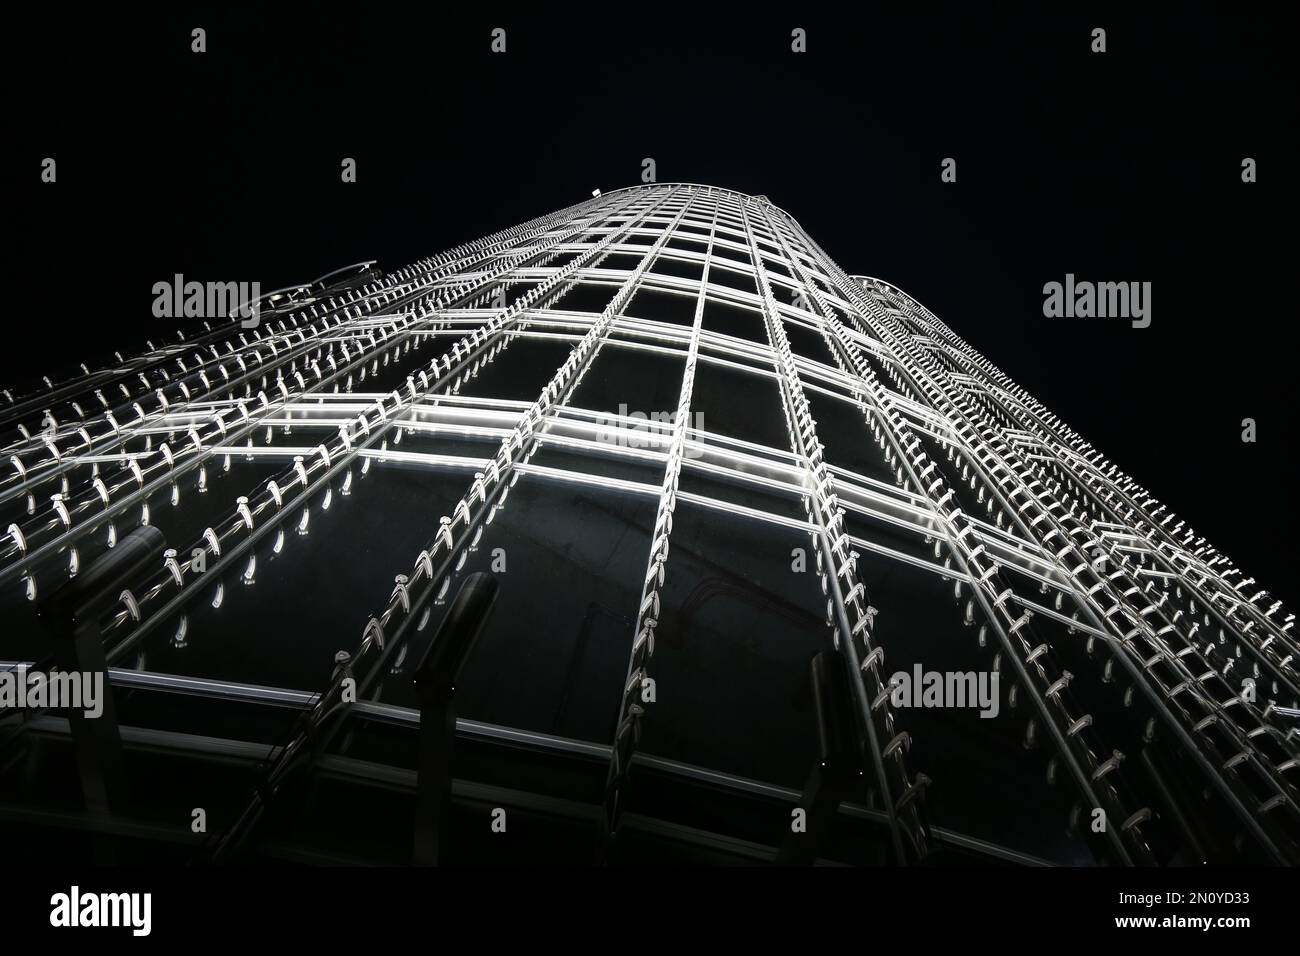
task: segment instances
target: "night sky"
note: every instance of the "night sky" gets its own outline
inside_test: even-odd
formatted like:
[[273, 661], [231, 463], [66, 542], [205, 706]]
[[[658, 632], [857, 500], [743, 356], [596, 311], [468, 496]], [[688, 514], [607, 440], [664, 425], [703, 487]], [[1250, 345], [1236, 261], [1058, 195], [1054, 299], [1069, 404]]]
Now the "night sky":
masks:
[[[3, 385], [17, 384], [173, 331], [151, 314], [153, 283], [172, 279], [260, 281], [266, 291], [369, 258], [390, 269], [613, 188], [639, 183], [643, 157], [656, 160], [658, 180], [706, 183], [765, 195], [795, 216], [846, 271], [883, 277], [916, 297], [1291, 607], [1296, 605], [1289, 541], [1297, 537], [1295, 439], [1289, 254], [1295, 189], [1288, 181], [1295, 98], [1286, 30], [1243, 7], [1184, 6], [1156, 12], [924, 5], [905, 12], [745, 5], [735, 15], [659, 4], [498, 6], [312, 6], [295, 15], [260, 10], [89, 15], [59, 7], [14, 13], [6, 34], [8, 232], [12, 242]], [[1069, 274], [1096, 281], [1151, 281], [1152, 327], [1134, 330], [1125, 319], [1045, 319], [1042, 286]], [[341, 158], [357, 159], [358, 182], [340, 182]], [[44, 156], [58, 160], [56, 184], [39, 182]], [[191, 53], [191, 28], [207, 29], [207, 53]], [[808, 53], [790, 52], [792, 28], [807, 30]], [[1242, 158], [1258, 160], [1258, 183], [1241, 182]], [[1241, 442], [1242, 418], [1258, 420], [1258, 443]], [[1107, 29], [1107, 53], [1090, 52], [1092, 28]], [[507, 29], [507, 53], [490, 53], [490, 32]], [[940, 182], [943, 158], [957, 159], [957, 183]]]

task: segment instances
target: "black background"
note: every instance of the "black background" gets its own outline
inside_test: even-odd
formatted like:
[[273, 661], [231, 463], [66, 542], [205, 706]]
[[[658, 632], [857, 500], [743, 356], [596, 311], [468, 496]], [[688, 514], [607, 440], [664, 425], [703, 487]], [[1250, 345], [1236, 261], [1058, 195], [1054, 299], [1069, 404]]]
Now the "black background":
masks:
[[[626, 3], [616, 5], [314, 6], [282, 12], [230, 7], [89, 14], [60, 5], [6, 12], [8, 257], [3, 384], [17, 384], [171, 332], [175, 324], [151, 317], [152, 285], [182, 272], [188, 280], [259, 281], [267, 291], [364, 259], [392, 268], [641, 178], [641, 159], [654, 157], [659, 181], [700, 182], [766, 195], [794, 215], [847, 272], [877, 275], [906, 289], [1289, 605], [1296, 603], [1289, 542], [1296, 539], [1292, 336], [1290, 136], [1295, 120], [1290, 27], [1249, 6], [1142, 8], [943, 5], [708, 8]], [[1084, 280], [1153, 282], [1151, 328], [1133, 329], [1126, 320], [1044, 319], [1042, 285], [1070, 272]], [[1259, 183], [1241, 183], [1241, 159], [1258, 159]], [[58, 183], [39, 182], [44, 156], [57, 158]], [[808, 53], [790, 52], [791, 28], [807, 29]], [[341, 158], [357, 159], [358, 183], [340, 182]], [[1108, 52], [1090, 53], [1092, 27], [1107, 29]], [[1258, 420], [1258, 444], [1241, 442], [1242, 418]], [[958, 183], [940, 182], [942, 158], [957, 159]], [[207, 29], [207, 53], [191, 53], [191, 28]], [[507, 53], [490, 53], [490, 31], [507, 29]]]
[[[308, 952], [432, 948], [450, 938], [480, 942], [490, 950], [547, 951], [590, 939], [617, 940], [632, 951], [654, 952], [677, 942], [701, 952], [761, 951], [827, 941], [858, 940], [897, 952], [919, 943], [942, 953], [984, 947], [1011, 931], [1054, 952], [1083, 940], [1184, 947], [1193, 939], [1227, 947], [1285, 938], [1295, 903], [1290, 871], [1189, 868], [1175, 872], [1122, 869], [1006, 868], [993, 871], [927, 867], [869, 873], [843, 868], [728, 869], [724, 881], [707, 869], [676, 869], [641, 882], [603, 868], [541, 873], [526, 869], [410, 869], [337, 867], [239, 870], [180, 868], [167, 871], [67, 869], [28, 875], [9, 887], [6, 938], [39, 945], [52, 938], [116, 949], [190, 942], [199, 931], [207, 945], [233, 943], [249, 949], [270, 934]], [[83, 892], [151, 892], [152, 935], [135, 939], [127, 929], [50, 929], [51, 896], [75, 885]], [[1249, 917], [1249, 928], [1144, 929], [1115, 926], [1116, 917]], [[1249, 903], [1148, 906], [1118, 903], [1121, 894], [1167, 894], [1240, 893]]]

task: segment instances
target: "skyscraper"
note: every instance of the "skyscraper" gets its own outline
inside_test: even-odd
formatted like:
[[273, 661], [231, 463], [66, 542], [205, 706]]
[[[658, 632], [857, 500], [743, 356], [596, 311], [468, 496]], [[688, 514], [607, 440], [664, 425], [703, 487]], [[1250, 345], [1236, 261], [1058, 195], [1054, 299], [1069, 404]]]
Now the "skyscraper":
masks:
[[[108, 744], [38, 702], [9, 717], [0, 772], [58, 827], [99, 800], [107, 815], [144, 819], [157, 829], [120, 838], [193, 845], [203, 859], [234, 855], [401, 859], [414, 815], [418, 858], [910, 862], [956, 858], [1122, 864], [1300, 860], [1300, 695], [1292, 614], [910, 296], [882, 280], [847, 275], [788, 214], [762, 197], [682, 183], [616, 190], [393, 272], [366, 263], [264, 298], [234, 318], [178, 319], [137, 357], [119, 357], [29, 395], [7, 393], [0, 413], [10, 470], [0, 483], [4, 669], [93, 668], [51, 634], [87, 618], [65, 613], [71, 584], [103, 591], [94, 574], [128, 539], [143, 557], [97, 597], [114, 706]], [[450, 791], [436, 838], [419, 850], [422, 813]], [[432, 718], [460, 718], [449, 757]], [[55, 784], [80, 753], [81, 795]], [[209, 823], [200, 840], [185, 837], [198, 798]]]

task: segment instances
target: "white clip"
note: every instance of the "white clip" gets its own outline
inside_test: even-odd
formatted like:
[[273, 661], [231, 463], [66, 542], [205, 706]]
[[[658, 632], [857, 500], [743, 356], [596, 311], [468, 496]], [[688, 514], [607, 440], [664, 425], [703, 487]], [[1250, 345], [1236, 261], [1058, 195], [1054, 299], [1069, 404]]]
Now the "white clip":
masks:
[[395, 586], [390, 598], [399, 594], [404, 611], [409, 614], [411, 606], [410, 602], [409, 591], [407, 585], [409, 579], [405, 574], [398, 574], [395, 579]]
[[20, 552], [25, 554], [27, 550], [27, 544], [23, 535], [17, 524], [10, 524], [8, 528], [8, 534], [12, 537]]
[[1062, 676], [1047, 689], [1045, 696], [1049, 697], [1053, 697], [1068, 686], [1072, 678], [1072, 674], [1068, 670], [1063, 672]]
[[169, 548], [165, 552], [164, 565], [171, 574], [178, 587], [183, 587], [183, 573], [176, 559], [177, 550]]
[[426, 550], [422, 550], [418, 556], [416, 561], [416, 565], [423, 570], [426, 577], [431, 581], [433, 577], [433, 568], [430, 553]]
[[119, 600], [124, 602], [130, 614], [134, 621], [139, 622], [141, 618], [138, 604], [131, 590], [127, 589], [122, 591], [119, 596]]
[[54, 508], [65, 527], [71, 527], [71, 520], [67, 509], [63, 502], [63, 495], [60, 493], [56, 493], [51, 496]]

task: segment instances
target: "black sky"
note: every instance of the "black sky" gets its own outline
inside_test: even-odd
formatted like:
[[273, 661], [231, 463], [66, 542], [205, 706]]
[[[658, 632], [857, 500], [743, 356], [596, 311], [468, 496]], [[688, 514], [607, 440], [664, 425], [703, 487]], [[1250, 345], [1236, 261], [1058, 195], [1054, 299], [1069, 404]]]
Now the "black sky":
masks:
[[[1296, 101], [1287, 25], [1240, 6], [1152, 9], [908, 4], [906, 10], [742, 6], [732, 13], [658, 4], [591, 6], [312, 6], [295, 13], [231, 8], [90, 16], [56, 8], [16, 13], [6, 40], [11, 243], [6, 385], [166, 332], [150, 312], [153, 283], [173, 276], [291, 285], [360, 259], [396, 267], [608, 189], [638, 183], [643, 157], [655, 158], [659, 181], [703, 182], [767, 195], [795, 217], [847, 271], [877, 275], [909, 291], [1282, 599], [1296, 605], [1289, 541], [1296, 539], [1293, 380], [1289, 162]], [[1137, 331], [1121, 320], [1049, 320], [1042, 316], [1042, 285], [1068, 273], [1094, 280], [1153, 282], [1153, 326]], [[42, 157], [57, 157], [58, 183], [39, 183]], [[1259, 183], [1241, 183], [1241, 159], [1258, 159]], [[790, 53], [791, 28], [807, 29], [808, 53]], [[1242, 418], [1258, 419], [1259, 443], [1242, 444]], [[340, 182], [342, 157], [358, 160], [358, 183]], [[507, 29], [507, 54], [489, 52], [491, 29]], [[1090, 53], [1091, 28], [1107, 29], [1108, 52]], [[958, 183], [940, 182], [942, 158], [958, 160]], [[208, 53], [190, 52], [192, 27], [206, 28]]]

